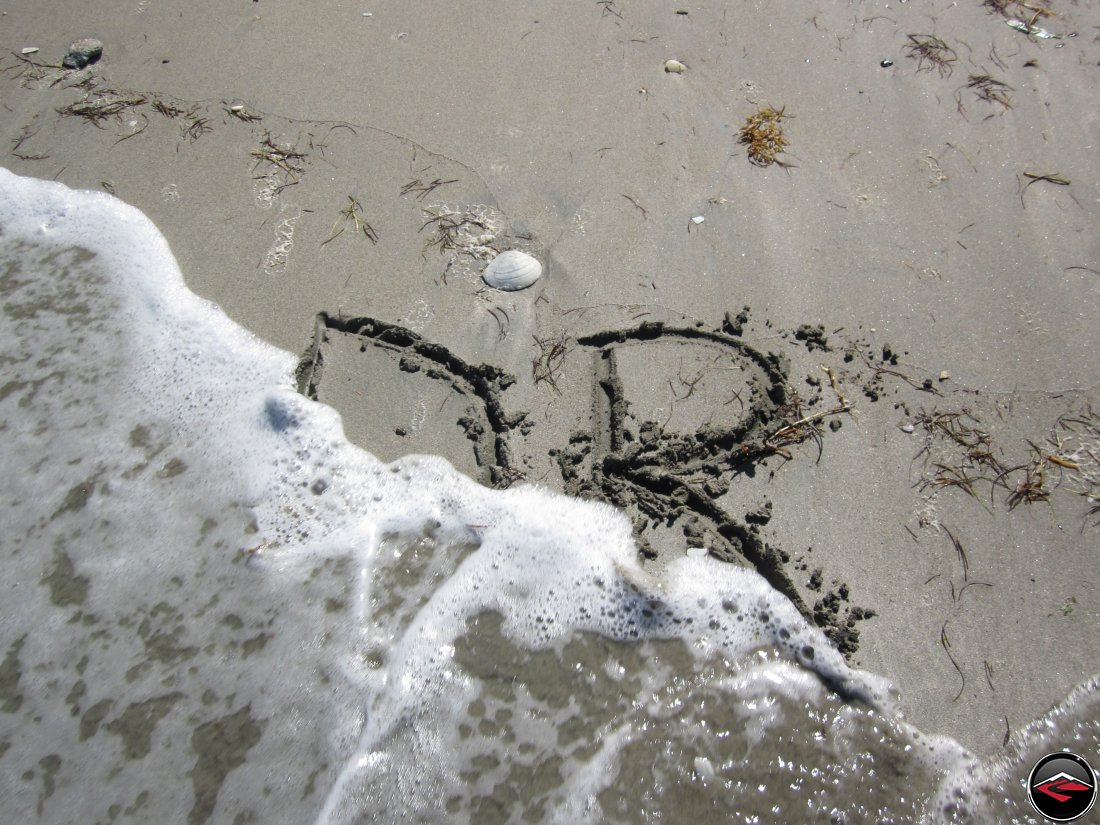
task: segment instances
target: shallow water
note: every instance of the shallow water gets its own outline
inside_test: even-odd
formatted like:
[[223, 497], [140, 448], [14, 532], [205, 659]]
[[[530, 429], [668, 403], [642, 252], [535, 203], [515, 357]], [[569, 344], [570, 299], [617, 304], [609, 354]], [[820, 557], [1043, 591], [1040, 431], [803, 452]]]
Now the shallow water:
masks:
[[488, 491], [431, 457], [411, 457], [386, 466], [344, 440], [337, 415], [292, 391], [293, 357], [259, 342], [186, 290], [165, 241], [141, 214], [113, 199], [0, 172], [0, 337], [5, 375], [0, 392], [3, 606], [0, 627], [0, 821], [425, 822], [1032, 822], [1021, 783], [1035, 758], [1064, 746], [1088, 756], [1100, 751], [1100, 702], [1093, 682], [1030, 728], [1001, 760], [981, 762], [947, 739], [924, 736], [900, 720], [884, 680], [849, 669], [824, 638], [757, 575], [705, 558], [684, 558], [656, 579], [640, 568], [625, 517], [610, 508], [530, 488]]

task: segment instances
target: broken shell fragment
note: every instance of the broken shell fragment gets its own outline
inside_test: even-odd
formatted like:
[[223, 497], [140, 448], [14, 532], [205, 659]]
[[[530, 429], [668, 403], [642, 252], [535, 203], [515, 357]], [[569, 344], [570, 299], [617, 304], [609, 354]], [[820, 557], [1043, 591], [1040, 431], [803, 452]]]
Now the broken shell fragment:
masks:
[[942, 370], [938, 376], [938, 380], [942, 382], [949, 380], [951, 376], [948, 370]]
[[664, 70], [668, 73], [682, 73], [686, 70], [686, 66], [678, 60], [670, 59], [664, 65]]
[[505, 291], [517, 291], [529, 287], [539, 279], [542, 273], [542, 266], [537, 259], [521, 251], [515, 250], [507, 250], [495, 257], [486, 268], [483, 274], [484, 281], [491, 287]]

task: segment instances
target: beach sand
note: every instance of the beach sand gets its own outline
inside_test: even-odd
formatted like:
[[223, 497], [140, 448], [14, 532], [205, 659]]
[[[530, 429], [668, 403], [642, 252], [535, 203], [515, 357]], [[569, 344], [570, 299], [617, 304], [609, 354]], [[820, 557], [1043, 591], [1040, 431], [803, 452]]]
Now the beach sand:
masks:
[[[89, 2], [62, 8], [15, 0], [3, 14], [4, 165], [13, 172], [111, 192], [145, 212], [167, 237], [190, 287], [265, 340], [303, 356], [302, 387], [340, 411], [349, 437], [387, 461], [409, 452], [440, 454], [486, 484], [532, 483], [616, 502], [633, 517], [655, 565], [693, 545], [761, 569], [832, 633], [856, 665], [892, 679], [908, 721], [989, 755], [1100, 667], [1097, 498], [1100, 488], [1100, 400], [1097, 311], [1100, 300], [1100, 6], [1059, 1], [1034, 25], [1075, 38], [1028, 37], [981, 3], [778, 4], [602, 3], [353, 4]], [[546, 273], [532, 288], [511, 294], [486, 289], [479, 275], [492, 252], [514, 246], [538, 256]], [[790, 145], [770, 167], [751, 164], [738, 136], [748, 117], [771, 106]], [[56, 70], [71, 40], [92, 36], [104, 41], [103, 60], [79, 73]]]

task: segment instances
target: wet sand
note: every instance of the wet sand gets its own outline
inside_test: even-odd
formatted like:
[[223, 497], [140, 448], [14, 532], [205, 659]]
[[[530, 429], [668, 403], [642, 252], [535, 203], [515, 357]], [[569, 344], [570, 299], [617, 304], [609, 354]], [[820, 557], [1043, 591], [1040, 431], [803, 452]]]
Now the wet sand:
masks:
[[[1100, 449], [1096, 309], [1100, 294], [1100, 164], [1097, 160], [1100, 9], [1060, 3], [1036, 26], [1075, 38], [1028, 37], [980, 3], [806, 8], [600, 3], [560, 10], [525, 3], [415, 8], [386, 1], [354, 8], [193, 4], [182, 12], [143, 2], [54, 11], [20, 0], [5, 13], [0, 101], [6, 108], [4, 165], [18, 173], [111, 192], [147, 213], [168, 239], [190, 286], [262, 338], [302, 356], [301, 389], [339, 409], [349, 437], [386, 460], [412, 451], [439, 454], [487, 484], [535, 483], [624, 506], [653, 565], [693, 547], [758, 569], [829, 631], [855, 664], [894, 680], [908, 721], [988, 755], [1099, 668], [1096, 498]], [[492, 292], [479, 279], [487, 258], [503, 248], [524, 248], [544, 262], [545, 277], [521, 293]], [[781, 112], [787, 151], [771, 166], [752, 165], [737, 138], [747, 119], [765, 107]], [[70, 41], [90, 35], [104, 41], [103, 60], [79, 73], [56, 69]]]

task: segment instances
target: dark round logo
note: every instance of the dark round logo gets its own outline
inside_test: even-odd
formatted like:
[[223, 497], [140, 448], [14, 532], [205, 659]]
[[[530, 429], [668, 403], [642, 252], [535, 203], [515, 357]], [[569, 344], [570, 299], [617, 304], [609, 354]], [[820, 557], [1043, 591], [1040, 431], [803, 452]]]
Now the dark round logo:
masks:
[[1081, 757], [1067, 751], [1048, 754], [1038, 761], [1028, 777], [1027, 790], [1029, 799], [1038, 813], [1049, 820], [1056, 822], [1069, 822], [1077, 819], [1089, 811], [1096, 799], [1096, 776], [1090, 765]]

